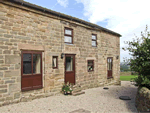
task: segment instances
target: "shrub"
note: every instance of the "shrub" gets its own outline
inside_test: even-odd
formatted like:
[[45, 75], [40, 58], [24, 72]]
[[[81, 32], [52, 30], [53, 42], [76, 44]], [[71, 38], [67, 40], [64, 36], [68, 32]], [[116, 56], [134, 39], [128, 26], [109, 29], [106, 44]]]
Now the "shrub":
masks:
[[135, 78], [134, 79], [135, 83], [136, 81], [136, 86], [145, 87], [149, 88], [150, 90], [150, 79], [146, 76], [141, 75]]

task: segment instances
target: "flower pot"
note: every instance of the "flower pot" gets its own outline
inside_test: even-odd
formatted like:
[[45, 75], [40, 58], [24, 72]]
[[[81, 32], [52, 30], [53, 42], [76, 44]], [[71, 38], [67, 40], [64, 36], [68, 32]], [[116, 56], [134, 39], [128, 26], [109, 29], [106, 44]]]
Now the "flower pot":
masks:
[[64, 95], [68, 95], [68, 93], [64, 91]]

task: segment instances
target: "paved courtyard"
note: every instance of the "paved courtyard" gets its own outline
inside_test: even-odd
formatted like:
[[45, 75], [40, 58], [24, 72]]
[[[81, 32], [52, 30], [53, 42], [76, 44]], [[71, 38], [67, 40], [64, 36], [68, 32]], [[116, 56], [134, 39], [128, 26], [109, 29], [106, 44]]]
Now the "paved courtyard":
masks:
[[[122, 81], [121, 83], [122, 85], [121, 86], [117, 86], [113, 85], [111, 86], [107, 86], [110, 88], [107, 90], [102, 87], [95, 88], [84, 90], [85, 92], [86, 93], [78, 96], [65, 96], [61, 94], [57, 96], [53, 96], [45, 98], [37, 99], [34, 100], [29, 102], [22, 102], [15, 104], [8, 105], [6, 106], [0, 107], [0, 113], [7, 112], [15, 113], [28, 112], [32, 112], [49, 113], [53, 112], [58, 113], [64, 113], [62, 112], [69, 113], [114, 113], [133, 113], [133, 112], [137, 113], [137, 111], [135, 107], [135, 100], [137, 89], [137, 88], [128, 81]], [[130, 100], [121, 100], [120, 101], [119, 96], [128, 96], [132, 99]]]

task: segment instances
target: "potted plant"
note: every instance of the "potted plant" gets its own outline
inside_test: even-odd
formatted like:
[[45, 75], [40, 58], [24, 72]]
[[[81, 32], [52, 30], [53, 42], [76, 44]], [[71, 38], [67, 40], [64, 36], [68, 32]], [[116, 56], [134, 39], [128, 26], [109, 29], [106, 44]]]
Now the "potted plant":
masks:
[[68, 82], [66, 83], [68, 84], [64, 84], [62, 88], [62, 93], [63, 91], [64, 95], [72, 94], [72, 84]]

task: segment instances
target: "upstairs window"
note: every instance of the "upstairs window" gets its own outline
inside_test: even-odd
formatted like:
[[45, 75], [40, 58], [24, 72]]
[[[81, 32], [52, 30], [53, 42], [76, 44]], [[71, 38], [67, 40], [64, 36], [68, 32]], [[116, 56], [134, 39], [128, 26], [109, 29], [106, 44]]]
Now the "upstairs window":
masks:
[[92, 34], [92, 47], [97, 47], [97, 35], [96, 34]]
[[53, 66], [52, 64], [53, 68], [53, 69], [57, 69], [58, 67], [58, 56], [53, 56], [52, 63], [53, 61]]
[[87, 67], [88, 65], [88, 72], [93, 71], [94, 71], [94, 60], [88, 60], [87, 64], [88, 63]]
[[69, 44], [73, 44], [73, 29], [69, 28], [66, 28], [65, 26], [64, 33], [64, 42]]

